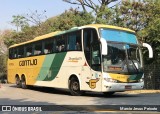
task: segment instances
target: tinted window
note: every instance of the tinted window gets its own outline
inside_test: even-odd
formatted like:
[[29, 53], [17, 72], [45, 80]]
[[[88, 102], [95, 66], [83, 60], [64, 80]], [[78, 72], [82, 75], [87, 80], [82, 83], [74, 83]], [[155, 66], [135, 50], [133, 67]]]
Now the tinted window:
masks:
[[60, 52], [66, 51], [66, 41], [65, 43], [66, 39], [61, 35], [59, 36], [57, 36], [56, 39], [56, 49], [59, 53]]
[[9, 58], [12, 59], [14, 58], [14, 48], [10, 48], [9, 51]]
[[95, 29], [84, 29], [83, 37], [84, 39], [83, 38], [84, 46], [84, 50], [86, 59], [89, 65], [91, 64], [91, 45], [93, 44], [97, 44], [98, 42], [98, 37], [97, 33]]
[[97, 70], [95, 71], [100, 71], [101, 69], [101, 63], [100, 65], [101, 61], [100, 57], [101, 59], [100, 52], [100, 46], [97, 42], [97, 44], [94, 44], [92, 45], [91, 56], [92, 57], [91, 61], [92, 59], [91, 64], [92, 69]]
[[44, 47], [44, 54], [49, 54], [53, 52], [53, 40], [45, 40]]
[[76, 51], [82, 50], [82, 46], [81, 43], [82, 45], [81, 40], [81, 31], [78, 31], [70, 33], [68, 35], [68, 50], [78, 50]]
[[42, 54], [42, 43], [41, 42], [37, 42], [36, 44], [35, 42], [34, 49], [34, 55], [38, 55]]
[[17, 48], [14, 48], [13, 51], [13, 57], [14, 59], [17, 58]]
[[27, 47], [26, 45], [26, 52], [25, 54], [28, 58], [28, 56], [32, 56], [32, 45], [28, 45]]
[[24, 48], [25, 47], [22, 46], [18, 47], [18, 48], [17, 52], [18, 50], [17, 58], [21, 58], [24, 57]]

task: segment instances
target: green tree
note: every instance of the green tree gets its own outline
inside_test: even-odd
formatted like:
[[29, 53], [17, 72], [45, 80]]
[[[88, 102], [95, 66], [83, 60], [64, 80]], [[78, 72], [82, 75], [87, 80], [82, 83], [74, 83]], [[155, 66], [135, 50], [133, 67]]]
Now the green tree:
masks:
[[7, 54], [8, 50], [7, 52], [7, 47], [4, 42], [4, 39], [3, 39], [5, 35], [9, 33], [10, 31], [11, 30], [7, 30], [3, 31], [0, 35], [0, 78], [4, 76], [6, 76], [7, 66], [6, 62], [7, 64]]
[[46, 28], [48, 32], [60, 30], [67, 30], [73, 27], [80, 26], [88, 24], [90, 24], [94, 21], [94, 17], [90, 14], [92, 13], [82, 12], [77, 11], [77, 9], [72, 9], [71, 7], [71, 9], [66, 11], [60, 15], [49, 19], [41, 25], [44, 26], [46, 27], [44, 28]]
[[23, 27], [28, 26], [28, 23], [25, 17], [21, 15], [14, 15], [12, 16], [13, 20], [11, 23], [12, 24], [15, 26], [16, 26], [16, 31], [18, 31], [22, 29]]
[[[144, 29], [138, 32], [139, 35], [142, 41], [151, 44], [154, 52], [154, 58], [151, 60], [150, 60], [145, 57], [146, 63], [150, 63], [153, 62], [155, 64], [159, 64], [160, 62], [160, 12], [159, 14], [160, 10], [160, 1], [153, 1], [155, 2], [151, 1], [153, 2], [149, 2], [148, 7], [148, 9], [146, 13], [148, 13], [149, 17], [147, 21], [147, 23]], [[148, 52], [144, 52], [145, 56], [147, 53]]]
[[[3, 74], [6, 73], [7, 69], [7, 56], [3, 54], [1, 55], [0, 56], [0, 65], [1, 63], [0, 68], [0, 74]], [[1, 76], [2, 75], [0, 75], [0, 76]]]
[[[38, 20], [34, 23], [38, 22], [37, 23], [36, 25], [28, 26], [23, 26], [25, 27], [21, 28], [21, 31], [9, 31], [5, 33], [4, 38], [3, 37], [5, 43], [8, 47], [13, 44], [18, 43], [24, 42], [32, 39], [38, 36], [52, 32], [59, 30], [67, 30], [71, 28], [76, 26], [80, 26], [92, 23], [94, 21], [94, 17], [90, 14], [92, 13], [82, 12], [80, 12], [75, 9], [73, 9], [71, 8], [70, 10], [66, 11], [60, 15], [49, 19], [44, 22], [41, 21], [37, 19]], [[33, 20], [33, 15], [29, 17], [23, 17], [27, 20], [27, 18], [31, 18], [32, 17]], [[36, 17], [34, 17], [35, 21], [36, 19]], [[30, 23], [29, 22], [29, 21], [26, 22]], [[41, 18], [40, 16], [39, 18]]]
[[118, 6], [114, 9], [115, 11], [114, 16], [115, 14], [115, 17], [113, 21], [113, 24], [120, 26], [129, 28], [136, 31], [137, 32], [144, 28], [146, 25], [147, 21], [150, 16], [148, 13], [145, 12], [149, 9], [147, 8], [148, 6], [148, 2], [146, 5], [146, 2], [142, 1], [138, 0], [140, 1], [132, 0], [124, 0], [126, 1], [122, 1], [120, 6]]
[[[94, 1], [93, 3], [93, 0], [87, 0], [89, 1], [85, 0], [62, 0], [65, 2], [72, 4], [78, 5], [82, 7], [84, 12], [87, 12], [87, 8], [90, 8], [96, 17], [95, 19], [95, 23], [107, 23], [109, 18], [110, 17], [112, 12], [110, 8], [108, 6], [109, 4], [115, 2], [119, 0], [97, 0], [96, 2]], [[112, 5], [111, 7], [113, 7]]]
[[39, 13], [36, 9], [33, 13], [31, 10], [29, 14], [28, 12], [25, 16], [24, 14], [24, 18], [28, 21], [27, 22], [31, 24], [29, 25], [31, 25], [34, 26], [32, 25], [37, 26], [42, 26], [40, 25], [44, 22], [43, 21], [47, 19], [47, 18], [46, 14], [45, 16], [46, 10], [43, 11]]
[[12, 16], [13, 20], [11, 23], [12, 24], [15, 26], [16, 26], [16, 30], [17, 32], [23, 29], [27, 29], [26, 28], [28, 29], [29, 26], [38, 26], [40, 27], [43, 22], [47, 17], [46, 14], [45, 16], [46, 10], [44, 10], [44, 11], [40, 13], [36, 10], [34, 12], [30, 11], [31, 12], [26, 14], [20, 15], [14, 15]]
[[130, 0], [126, 1], [122, 1], [121, 5], [116, 7], [114, 10], [115, 11], [114, 13], [113, 24], [116, 25], [123, 27], [129, 28], [136, 31], [136, 33], [140, 41], [143, 42], [149, 43], [152, 47], [154, 52], [154, 58], [152, 59], [147, 59], [148, 55], [147, 57], [148, 53], [147, 50], [144, 50], [143, 54], [144, 52], [145, 63], [154, 63], [159, 61], [158, 54], [160, 52], [159, 41], [160, 40], [159, 33], [160, 30], [159, 27], [160, 13], [159, 15], [160, 9], [160, 1], [158, 0], [138, 0], [140, 1], [134, 0]]
[[15, 35], [13, 34], [16, 34], [16, 32], [12, 30], [6, 30], [4, 31], [3, 32], [1, 36], [1, 39], [7, 47], [8, 47], [13, 44], [15, 43], [14, 39], [11, 38]]

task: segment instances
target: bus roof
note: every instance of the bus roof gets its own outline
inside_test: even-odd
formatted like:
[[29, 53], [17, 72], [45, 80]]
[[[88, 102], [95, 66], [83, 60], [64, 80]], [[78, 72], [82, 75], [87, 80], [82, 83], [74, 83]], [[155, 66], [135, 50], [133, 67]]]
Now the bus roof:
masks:
[[90, 24], [88, 25], [82, 26], [86, 28], [86, 27], [90, 27], [98, 29], [99, 28], [105, 28], [112, 29], [125, 31], [133, 33], [135, 33], [135, 31], [133, 31], [133, 30], [121, 27], [109, 25], [101, 24]]
[[90, 25], [86, 25], [79, 27], [74, 27], [68, 30], [64, 31], [59, 31], [51, 32], [51, 33], [36, 37], [34, 39], [24, 42], [17, 44], [15, 44], [9, 47], [9, 48], [18, 46], [29, 43], [40, 40], [52, 37], [53, 36], [55, 36], [67, 33], [73, 31], [78, 30], [84, 28], [96, 28], [94, 29], [102, 28], [106, 28], [110, 29], [121, 30], [133, 33], [135, 33], [135, 31], [125, 28], [115, 26], [102, 24], [88, 24]]

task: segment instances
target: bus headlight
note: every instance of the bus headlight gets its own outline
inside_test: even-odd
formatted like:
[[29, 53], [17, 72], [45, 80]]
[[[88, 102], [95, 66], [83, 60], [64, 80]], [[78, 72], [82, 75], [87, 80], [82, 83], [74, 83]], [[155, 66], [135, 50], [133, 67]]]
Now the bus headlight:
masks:
[[117, 80], [110, 78], [104, 78], [104, 80], [108, 82], [117, 83]]
[[144, 82], [144, 78], [142, 78], [138, 81], [140, 82]]

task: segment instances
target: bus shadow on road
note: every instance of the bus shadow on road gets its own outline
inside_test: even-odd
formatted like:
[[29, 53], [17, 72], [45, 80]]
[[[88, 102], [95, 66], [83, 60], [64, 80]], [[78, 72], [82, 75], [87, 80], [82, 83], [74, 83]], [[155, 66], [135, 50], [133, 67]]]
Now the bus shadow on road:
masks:
[[[130, 97], [139, 97], [142, 95], [136, 94], [126, 94], [122, 92], [116, 92], [115, 94], [108, 96], [104, 95], [103, 93], [95, 92], [83, 92], [85, 93], [81, 96], [86, 97], [94, 97], [109, 98], [121, 98], [125, 97], [123, 98]], [[70, 92], [68, 91], [70, 90], [64, 89], [55, 88], [47, 87], [32, 86], [29, 86], [27, 89], [40, 92], [46, 93], [57, 94], [71, 96]], [[18, 88], [14, 85], [10, 86], [16, 88]], [[19, 89], [21, 89], [20, 87]]]
[[133, 97], [141, 97], [139, 95], [133, 94], [125, 94], [122, 92], [118, 92], [112, 95], [107, 95], [107, 96], [102, 93], [92, 92], [86, 92], [84, 95], [84, 96], [89, 97], [95, 97], [108, 98], [120, 98]]
[[[66, 95], [70, 95], [69, 91], [64, 89], [60, 89], [48, 87], [32, 86], [28, 86], [28, 88], [26, 89], [30, 90], [37, 91], [45, 93], [58, 94]], [[13, 85], [9, 87], [17, 88], [16, 85]], [[20, 87], [19, 89], [21, 89]], [[25, 90], [25, 89], [24, 88], [24, 90]]]

